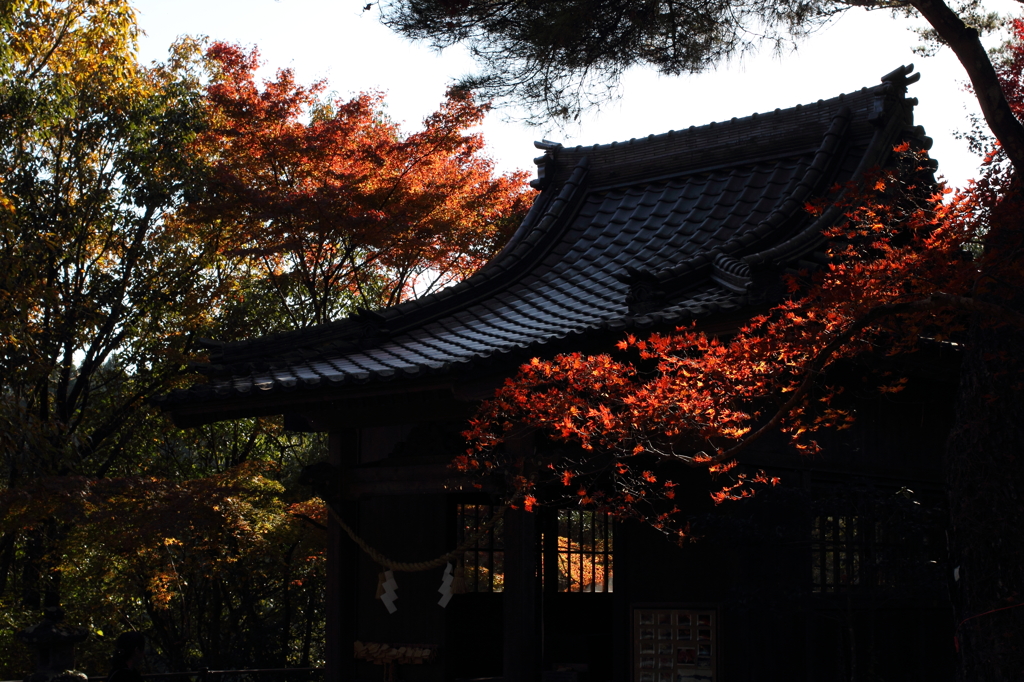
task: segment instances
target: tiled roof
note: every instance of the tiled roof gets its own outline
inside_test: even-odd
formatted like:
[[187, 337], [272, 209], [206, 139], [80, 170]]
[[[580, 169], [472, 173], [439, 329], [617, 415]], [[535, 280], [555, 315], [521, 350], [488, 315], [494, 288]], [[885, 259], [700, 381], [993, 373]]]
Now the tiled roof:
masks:
[[434, 294], [381, 312], [367, 312], [314, 328], [210, 347], [210, 364], [199, 368], [210, 381], [160, 397], [157, 404], [187, 421], [213, 421], [228, 413], [266, 413], [267, 397], [289, 391], [303, 390], [304, 399], [373, 382], [407, 382], [469, 369], [484, 361], [517, 363], [554, 345], [600, 332], [676, 325], [765, 302], [777, 294], [781, 270], [822, 261], [821, 227], [836, 218], [832, 210], [813, 220], [802, 208], [807, 201], [885, 161], [894, 144], [905, 138], [927, 147], [923, 129], [913, 126], [914, 99], [905, 98], [913, 67], [902, 67], [884, 77], [880, 85], [811, 104], [618, 143], [570, 148], [544, 141], [535, 186], [542, 190], [529, 214], [504, 250], [470, 279]]

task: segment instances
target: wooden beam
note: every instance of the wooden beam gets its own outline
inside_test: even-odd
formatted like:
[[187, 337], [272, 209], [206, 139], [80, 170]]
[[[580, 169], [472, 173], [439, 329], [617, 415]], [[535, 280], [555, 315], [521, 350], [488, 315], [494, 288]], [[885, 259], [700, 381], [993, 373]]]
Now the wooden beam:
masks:
[[[328, 518], [325, 648], [325, 682], [343, 682], [354, 679], [355, 661], [353, 654], [353, 644], [357, 637], [357, 614], [354, 585], [358, 582], [358, 549], [345, 535], [332, 514]], [[358, 461], [358, 432], [353, 429], [329, 432], [329, 462], [340, 469], [350, 467]], [[348, 523], [357, 524], [357, 502], [343, 502], [341, 511]]]
[[506, 511], [504, 519], [505, 554], [505, 578], [503, 595], [504, 629], [504, 682], [536, 682], [540, 677], [540, 649], [537, 602], [540, 596], [538, 573], [538, 544], [536, 514], [520, 509]]

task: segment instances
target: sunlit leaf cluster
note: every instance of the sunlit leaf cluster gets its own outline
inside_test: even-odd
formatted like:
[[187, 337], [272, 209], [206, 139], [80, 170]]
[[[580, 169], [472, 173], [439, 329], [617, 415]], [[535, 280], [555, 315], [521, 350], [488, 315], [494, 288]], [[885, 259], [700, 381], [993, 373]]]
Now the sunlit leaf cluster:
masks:
[[[277, 663], [306, 664], [322, 655], [321, 644], [302, 630], [321, 626], [325, 510], [319, 501], [287, 503], [272, 466], [251, 461], [213, 476], [177, 482], [151, 476], [104, 479], [69, 477], [42, 479], [0, 497], [4, 533], [44, 528], [55, 518], [62, 519], [63, 542], [44, 558], [66, 584], [66, 607], [77, 622], [111, 635], [127, 628], [147, 630], [166, 663], [192, 668], [204, 661], [237, 666], [247, 660], [266, 660], [261, 648], [279, 649], [282, 642], [293, 642], [289, 655]], [[99, 634], [86, 644], [79, 659], [83, 668], [105, 670], [109, 646]], [[309, 608], [311, 624], [302, 617]]]
[[279, 300], [293, 327], [321, 323], [361, 308], [379, 309], [427, 293], [468, 276], [504, 244], [528, 205], [525, 173], [496, 176], [492, 162], [483, 155], [483, 137], [468, 131], [480, 122], [489, 107], [477, 104], [467, 91], [451, 90], [438, 111], [426, 118], [421, 131], [405, 134], [383, 113], [383, 95], [368, 92], [346, 101], [324, 95], [325, 83], [299, 86], [290, 70], [280, 70], [275, 79], [257, 85], [258, 53], [217, 42], [206, 53], [214, 77], [206, 89], [212, 124], [199, 141], [199, 149], [212, 160], [212, 180], [204, 196], [189, 207], [192, 216], [222, 221], [227, 231], [226, 253], [243, 256], [266, 274], [267, 294]]

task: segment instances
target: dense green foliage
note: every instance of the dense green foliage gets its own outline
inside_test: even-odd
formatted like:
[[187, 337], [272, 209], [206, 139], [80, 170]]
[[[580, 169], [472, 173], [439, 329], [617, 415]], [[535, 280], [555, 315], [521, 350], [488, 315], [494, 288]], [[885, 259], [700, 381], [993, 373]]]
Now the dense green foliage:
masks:
[[[243, 268], [218, 254], [218, 226], [175, 219], [175, 212], [203, 181], [202, 167], [190, 151], [207, 118], [196, 53], [180, 49], [168, 65], [144, 69], [134, 62], [136, 30], [132, 9], [123, 2], [46, 2], [8, 6], [0, 97], [0, 155], [5, 173], [0, 178], [0, 453], [6, 490], [0, 551], [0, 606], [6, 622], [2, 660], [9, 676], [28, 670], [27, 650], [12, 641], [13, 630], [38, 621], [42, 605], [63, 602], [72, 619], [106, 635], [130, 628], [151, 629], [156, 647], [170, 666], [193, 665], [215, 648], [213, 660], [239, 660], [239, 643], [217, 643], [224, 615], [203, 589], [215, 589], [254, 617], [269, 604], [267, 590], [287, 595], [292, 573], [316, 575], [321, 558], [318, 537], [285, 512], [278, 475], [241, 477], [246, 462], [291, 463], [292, 440], [280, 437], [273, 426], [254, 422], [179, 434], [145, 405], [147, 398], [179, 381], [192, 338], [214, 327], [217, 311], [231, 305]], [[215, 499], [186, 495], [195, 478], [215, 475], [237, 478], [235, 504], [218, 509]], [[110, 646], [98, 635], [84, 646], [84, 663], [93, 673], [104, 669]], [[161, 533], [144, 527], [164, 505], [194, 506], [164, 520], [190, 525]], [[260, 591], [243, 589], [253, 559], [274, 569]], [[288, 564], [302, 542], [310, 543], [299, 570]], [[281, 620], [260, 612], [260, 627], [280, 629]], [[287, 640], [262, 649], [274, 653], [295, 647]], [[212, 576], [210, 565], [235, 567]], [[178, 582], [162, 580], [172, 565]], [[95, 487], [98, 482], [119, 482], [121, 488]], [[308, 644], [298, 654], [310, 658]], [[248, 517], [266, 518], [258, 526]]]

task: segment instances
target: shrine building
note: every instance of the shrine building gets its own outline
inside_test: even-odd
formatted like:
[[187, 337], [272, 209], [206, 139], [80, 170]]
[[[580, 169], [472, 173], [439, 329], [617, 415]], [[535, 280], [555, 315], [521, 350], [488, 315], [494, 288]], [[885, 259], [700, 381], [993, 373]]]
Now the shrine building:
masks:
[[[816, 458], [797, 456], [781, 437], [757, 444], [743, 464], [780, 476], [783, 483], [760, 500], [686, 510], [714, 531], [681, 548], [650, 528], [582, 507], [510, 509], [464, 552], [464, 592], [441, 606], [445, 567], [393, 573], [397, 599], [377, 599], [380, 566], [339, 526], [338, 518], [369, 546], [396, 561], [423, 562], [449, 553], [487, 523], [502, 505], [501, 491], [463, 486], [446, 465], [466, 448], [460, 435], [477, 406], [525, 361], [569, 351], [606, 352], [627, 334], [643, 335], [693, 324], [711, 334], [727, 335], [783, 298], [783, 274], [827, 264], [825, 230], [842, 216], [835, 204], [814, 216], [804, 209], [809, 200], [840, 195], [836, 188], [892, 161], [893, 147], [903, 142], [926, 150], [931, 142], [913, 121], [912, 67], [900, 67], [870, 87], [807, 104], [609, 144], [571, 147], [539, 142], [535, 203], [505, 248], [471, 278], [426, 297], [307, 329], [209, 347], [208, 380], [161, 397], [158, 405], [183, 427], [247, 417], [283, 414], [286, 430], [328, 433], [331, 471], [322, 481], [336, 500], [328, 534], [327, 682], [363, 680], [553, 682], [742, 682], [858, 679], [942, 681], [952, 668], [951, 611], [940, 579], [944, 547], [939, 524], [903, 525], [914, 533], [898, 537], [886, 524], [912, 494], [922, 510], [941, 503], [943, 450], [956, 386], [946, 358], [925, 358], [909, 369], [910, 387], [896, 398], [864, 393], [853, 428], [826, 436]], [[390, 666], [374, 665], [384, 646], [407, 651]], [[705, 477], [694, 481], [694, 500], [710, 485]], [[545, 448], [539, 438], [509, 447]]]

